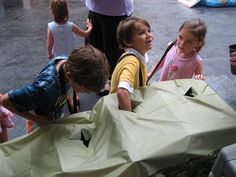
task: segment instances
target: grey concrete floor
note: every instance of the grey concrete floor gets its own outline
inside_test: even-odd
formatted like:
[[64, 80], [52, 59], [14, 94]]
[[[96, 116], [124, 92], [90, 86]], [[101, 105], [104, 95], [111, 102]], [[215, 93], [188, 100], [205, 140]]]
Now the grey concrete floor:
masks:
[[[134, 15], [142, 16], [150, 22], [154, 36], [153, 48], [149, 53], [149, 62], [148, 67], [149, 69], [156, 63], [163, 53], [168, 42], [172, 40], [176, 37], [178, 29], [182, 22], [188, 18], [195, 17], [200, 17], [205, 21], [208, 27], [208, 32], [206, 38], [206, 44], [203, 48], [200, 53], [203, 59], [204, 70], [206, 77], [206, 81], [211, 88], [226, 102], [236, 111], [236, 75], [230, 74], [228, 47], [231, 43], [236, 43], [236, 8], [213, 8], [198, 6], [190, 9], [175, 0], [134, 0]], [[33, 79], [45, 64], [48, 61], [47, 56], [46, 39], [47, 23], [51, 21], [52, 17], [49, 8], [49, 0], [0, 0], [0, 79], [0, 93], [4, 93], [8, 91], [32, 82]], [[84, 4], [84, 0], [68, 0], [70, 12], [70, 21], [74, 22], [80, 27], [85, 28], [85, 22], [87, 15], [87, 10]], [[25, 119], [15, 115], [14, 122], [17, 127], [9, 129], [10, 139], [20, 136], [25, 134]], [[81, 100], [82, 110], [87, 110], [91, 108], [98, 98], [95, 94], [91, 95], [83, 94]], [[84, 44], [84, 39], [79, 36], [76, 40], [77, 45], [80, 46]], [[154, 75], [151, 81], [157, 81], [159, 77], [159, 73]]]

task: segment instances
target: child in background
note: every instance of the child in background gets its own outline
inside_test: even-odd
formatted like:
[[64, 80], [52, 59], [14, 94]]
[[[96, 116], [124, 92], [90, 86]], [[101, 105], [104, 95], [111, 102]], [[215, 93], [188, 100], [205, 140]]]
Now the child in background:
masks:
[[149, 23], [144, 19], [140, 17], [132, 16], [121, 21], [118, 26], [117, 31], [117, 39], [119, 44], [121, 48], [125, 50], [125, 53], [121, 57], [118, 62], [112, 75], [111, 82], [111, 88], [110, 93], [117, 93], [118, 102], [120, 110], [132, 111], [132, 107], [131, 103], [130, 96], [133, 92], [133, 90], [138, 88], [138, 87], [146, 85], [147, 77], [147, 68], [146, 64], [148, 60], [147, 51], [149, 51], [152, 47], [153, 36], [152, 35]]
[[92, 23], [88, 20], [86, 21], [87, 25], [87, 30], [85, 31], [80, 28], [72, 22], [68, 21], [69, 17], [68, 5], [66, 1], [67, 0], [51, 0], [50, 6], [54, 20], [53, 22], [48, 23], [47, 41], [48, 51], [48, 58], [50, 59], [58, 57], [58, 56], [67, 58], [72, 50], [76, 47], [75, 46], [74, 42], [75, 38], [74, 33], [78, 35], [87, 38], [90, 33], [92, 29]]
[[11, 128], [15, 125], [14, 124], [11, 119], [13, 118], [13, 116], [12, 112], [11, 112], [4, 107], [2, 106], [0, 106], [0, 143], [2, 143], [8, 141], [8, 133], [7, 128]]
[[206, 25], [205, 25], [204, 21], [198, 18], [193, 18], [184, 22], [180, 27], [176, 43], [170, 50], [162, 62], [160, 66], [157, 70], [162, 68], [162, 72], [160, 77], [160, 81], [163, 81], [177, 79], [191, 78], [195, 75], [195, 79], [204, 80], [203, 71], [202, 59], [199, 55], [199, 52], [203, 46], [205, 42], [205, 37], [207, 29]]

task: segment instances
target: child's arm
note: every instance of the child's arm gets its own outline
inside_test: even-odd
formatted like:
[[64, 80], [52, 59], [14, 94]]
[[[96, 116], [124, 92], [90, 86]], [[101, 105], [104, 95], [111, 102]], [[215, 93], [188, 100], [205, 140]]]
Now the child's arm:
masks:
[[51, 59], [53, 58], [52, 52], [53, 44], [53, 37], [51, 32], [49, 28], [48, 27], [47, 34], [47, 42], [48, 54], [48, 58]]
[[130, 96], [130, 93], [128, 92], [129, 91], [123, 88], [118, 88], [117, 93], [118, 102], [119, 106], [119, 109], [127, 111], [132, 111]]
[[36, 115], [30, 112], [18, 112], [15, 108], [11, 103], [9, 99], [8, 94], [2, 95], [1, 93], [0, 95], [0, 105], [4, 106], [6, 108], [12, 112], [20, 116], [32, 121], [36, 122], [40, 124], [44, 124], [48, 122], [48, 118], [45, 116]]
[[198, 80], [205, 80], [205, 78], [203, 74], [203, 66], [201, 61], [195, 71], [195, 77], [194, 78]]
[[76, 25], [74, 24], [72, 28], [72, 31], [78, 35], [86, 38], [87, 37], [88, 37], [91, 32], [93, 27], [91, 21], [92, 20], [87, 19], [86, 23], [87, 25], [87, 30], [85, 31], [80, 28]]

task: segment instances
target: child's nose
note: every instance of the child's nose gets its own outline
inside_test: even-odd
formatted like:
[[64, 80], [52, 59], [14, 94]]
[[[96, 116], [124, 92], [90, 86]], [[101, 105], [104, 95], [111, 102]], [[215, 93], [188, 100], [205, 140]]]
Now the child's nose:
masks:
[[153, 36], [151, 32], [147, 32], [147, 36], [148, 38], [152, 38], [153, 40]]
[[185, 43], [184, 40], [180, 40], [179, 43], [180, 46], [184, 46]]

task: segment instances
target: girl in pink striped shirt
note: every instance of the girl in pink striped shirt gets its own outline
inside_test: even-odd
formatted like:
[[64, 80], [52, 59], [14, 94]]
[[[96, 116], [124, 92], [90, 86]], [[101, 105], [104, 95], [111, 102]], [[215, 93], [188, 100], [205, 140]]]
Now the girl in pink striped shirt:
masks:
[[169, 51], [158, 69], [162, 68], [162, 72], [160, 77], [160, 81], [170, 80], [177, 79], [182, 79], [195, 77], [195, 79], [201, 80], [205, 79], [203, 75], [203, 67], [201, 59], [199, 52], [203, 46], [205, 42], [205, 37], [207, 29], [206, 25], [205, 25], [204, 21], [198, 18], [193, 18], [184, 22], [181, 26], [179, 30], [177, 38], [176, 43]]

